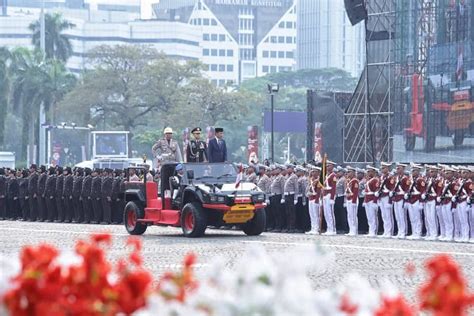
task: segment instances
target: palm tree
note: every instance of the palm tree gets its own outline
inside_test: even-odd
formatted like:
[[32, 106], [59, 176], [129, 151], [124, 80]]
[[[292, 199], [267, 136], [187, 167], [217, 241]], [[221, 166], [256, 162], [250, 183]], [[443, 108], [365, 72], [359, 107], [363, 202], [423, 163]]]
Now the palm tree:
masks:
[[[72, 23], [63, 19], [61, 13], [55, 13], [51, 14], [47, 13], [45, 15], [45, 57], [48, 59], [53, 59], [60, 60], [64, 62], [72, 55], [72, 46], [69, 39], [62, 33], [66, 30], [76, 26]], [[36, 48], [40, 48], [41, 28], [41, 24], [39, 20], [29, 25], [29, 29], [33, 32], [32, 43]]]
[[5, 122], [7, 111], [10, 80], [9, 79], [9, 66], [11, 59], [11, 54], [9, 50], [4, 47], [0, 47], [0, 148], [4, 143], [4, 138]]

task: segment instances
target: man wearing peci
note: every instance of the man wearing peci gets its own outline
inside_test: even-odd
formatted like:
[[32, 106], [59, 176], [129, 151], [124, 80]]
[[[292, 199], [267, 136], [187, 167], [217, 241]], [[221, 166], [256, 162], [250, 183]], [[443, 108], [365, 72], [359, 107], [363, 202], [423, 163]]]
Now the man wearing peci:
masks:
[[227, 160], [227, 151], [226, 144], [223, 138], [224, 132], [223, 128], [215, 128], [215, 138], [210, 140], [209, 139], [208, 150], [208, 154], [209, 162], [213, 163], [222, 162], [226, 162]]

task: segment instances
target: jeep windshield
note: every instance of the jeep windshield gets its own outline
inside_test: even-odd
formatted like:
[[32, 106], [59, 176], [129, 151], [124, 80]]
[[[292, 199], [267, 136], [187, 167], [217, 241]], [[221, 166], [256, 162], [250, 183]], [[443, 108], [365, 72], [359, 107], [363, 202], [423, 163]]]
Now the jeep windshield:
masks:
[[232, 164], [228, 163], [202, 163], [198, 164], [186, 164], [185, 170], [194, 170], [194, 180], [197, 182], [226, 183], [235, 182], [237, 174], [235, 168]]

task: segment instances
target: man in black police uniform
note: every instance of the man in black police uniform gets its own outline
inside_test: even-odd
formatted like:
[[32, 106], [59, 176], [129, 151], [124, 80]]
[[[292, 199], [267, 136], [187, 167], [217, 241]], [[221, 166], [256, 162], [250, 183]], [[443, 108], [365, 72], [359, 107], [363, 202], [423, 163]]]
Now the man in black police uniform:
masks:
[[22, 221], [26, 221], [28, 219], [29, 213], [28, 192], [28, 170], [25, 169], [21, 171], [22, 175], [20, 179], [19, 180], [19, 200], [20, 204]]
[[64, 176], [64, 180], [63, 193], [64, 200], [63, 201], [65, 209], [64, 211], [65, 217], [65, 221], [68, 222], [72, 222], [74, 218], [73, 209], [72, 197], [73, 183], [74, 179], [72, 173], [71, 167], [66, 167], [63, 172]]
[[186, 154], [187, 162], [204, 162], [208, 161], [207, 152], [207, 144], [200, 139], [202, 131], [200, 127], [195, 127], [191, 132], [194, 138], [195, 139], [190, 141], [187, 147]]
[[63, 168], [57, 165], [56, 170], [56, 186], [55, 193], [56, 209], [57, 215], [55, 220], [54, 221], [60, 222], [64, 222], [65, 216], [65, 209], [63, 196], [64, 182]]
[[6, 219], [7, 213], [6, 215], [7, 203], [7, 179], [5, 176], [5, 169], [1, 167], [0, 168], [0, 220], [2, 220]]
[[84, 216], [82, 206], [81, 195], [83, 179], [83, 169], [81, 168], [77, 168], [75, 172], [75, 175], [73, 181], [72, 195], [73, 199], [72, 201], [74, 209], [74, 218], [75, 222], [80, 223], [84, 222]]
[[38, 220], [42, 222], [46, 220], [46, 198], [45, 194], [46, 188], [46, 181], [48, 177], [46, 170], [46, 166], [42, 165], [40, 167], [40, 174], [38, 180], [38, 196], [37, 200], [38, 208]]
[[101, 176], [102, 170], [98, 168], [96, 168], [92, 173], [92, 175], [91, 196], [90, 194], [92, 204], [93, 214], [93, 218], [92, 223], [95, 224], [99, 224], [102, 218], [103, 210], [102, 212], [101, 193], [101, 188], [102, 180]]
[[114, 176], [112, 184], [112, 196], [111, 194], [112, 202], [112, 223], [117, 224], [121, 223], [124, 206], [122, 200], [123, 202], [123, 192], [121, 192], [121, 187], [123, 180], [122, 175], [122, 170], [116, 169], [114, 172]]
[[113, 180], [112, 173], [114, 171], [108, 168], [105, 168], [104, 175], [102, 179], [101, 188], [101, 194], [103, 213], [102, 223], [106, 224], [110, 224], [112, 221], [112, 200]]
[[39, 176], [37, 172], [37, 167], [34, 163], [30, 167], [30, 175], [28, 179], [28, 192], [30, 209], [30, 213], [28, 219], [32, 221], [36, 221], [38, 216], [38, 206], [37, 202], [38, 198], [38, 178]]
[[56, 180], [57, 182], [56, 168], [52, 167], [50, 167], [48, 171], [48, 177], [46, 183], [45, 197], [46, 201], [47, 217], [46, 221], [49, 222], [53, 221], [57, 219], [56, 203], [55, 199], [56, 193]]
[[91, 173], [91, 169], [89, 168], [85, 168], [84, 173], [85, 171], [85, 175], [83, 179], [81, 194], [82, 205], [83, 209], [84, 219], [84, 223], [88, 223], [91, 221], [92, 217], [91, 191], [92, 180]]
[[7, 207], [7, 216], [9, 219], [16, 220], [19, 216], [19, 203], [18, 199], [19, 195], [19, 185], [16, 176], [16, 170], [14, 169], [10, 169], [9, 172], [8, 176]]

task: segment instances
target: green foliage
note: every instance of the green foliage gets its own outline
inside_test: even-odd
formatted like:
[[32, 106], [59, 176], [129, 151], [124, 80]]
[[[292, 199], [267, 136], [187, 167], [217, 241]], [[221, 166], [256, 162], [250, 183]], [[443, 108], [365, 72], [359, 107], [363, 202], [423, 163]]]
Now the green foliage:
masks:
[[[54, 59], [66, 62], [68, 58], [72, 55], [72, 46], [69, 39], [62, 33], [66, 30], [76, 26], [72, 23], [63, 19], [61, 13], [55, 13], [51, 14], [47, 13], [45, 15], [45, 57], [48, 59]], [[29, 25], [29, 29], [33, 32], [32, 42], [36, 49], [40, 50], [41, 34], [41, 24], [39, 20]]]

